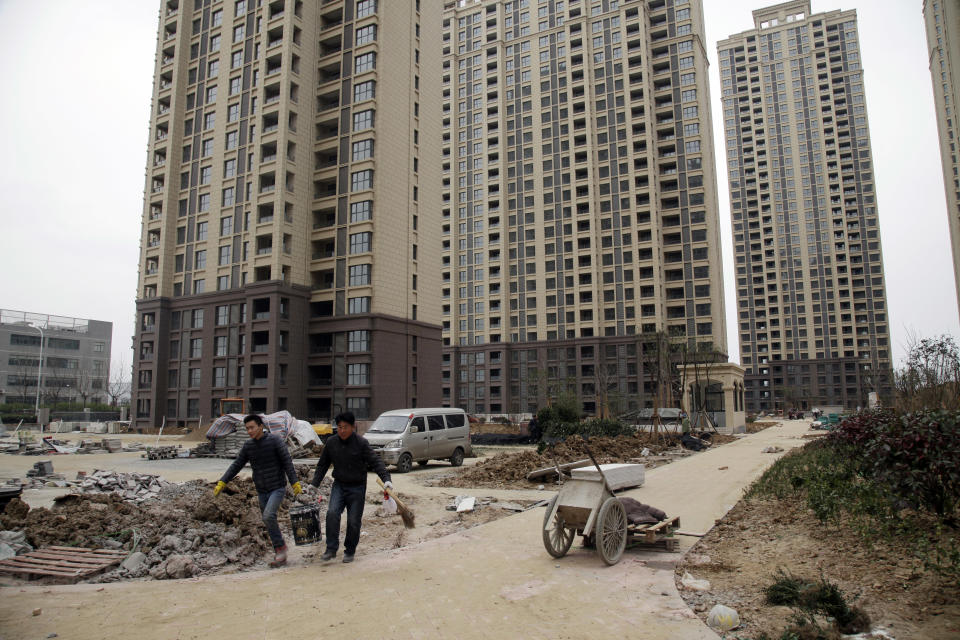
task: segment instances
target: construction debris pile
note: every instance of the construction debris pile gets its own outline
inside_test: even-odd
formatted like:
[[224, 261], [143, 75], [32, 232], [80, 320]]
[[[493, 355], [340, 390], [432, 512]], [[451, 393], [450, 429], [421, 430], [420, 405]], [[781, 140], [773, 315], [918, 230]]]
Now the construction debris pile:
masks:
[[[251, 567], [262, 560], [270, 545], [259, 515], [256, 490], [250, 479], [234, 479], [222, 494], [214, 499], [210, 483], [198, 480], [180, 484], [163, 482], [158, 476], [97, 471], [80, 482], [81, 492], [59, 497], [52, 509], [40, 508], [31, 509], [19, 499], [12, 499], [0, 517], [0, 529], [25, 532], [25, 542], [33, 547], [74, 546], [123, 550], [130, 554], [120, 566], [94, 579], [100, 582], [149, 577], [155, 579], [181, 578], [216, 572], [232, 565], [237, 568]], [[280, 512], [281, 528], [288, 531], [287, 505], [296, 504], [286, 500]], [[307, 485], [301, 499], [316, 502], [316, 490]], [[297, 470], [303, 479], [312, 471], [304, 466]]]
[[[541, 453], [530, 450], [499, 453], [468, 468], [459, 473], [441, 478], [436, 482], [437, 486], [452, 487], [533, 488], [539, 483], [527, 481], [527, 474], [533, 470], [581, 460], [588, 457], [584, 440], [578, 436], [573, 436], [554, 446], [553, 451], [546, 449]], [[655, 435], [648, 432], [638, 432], [634, 435], [622, 435], [614, 437], [594, 437], [589, 440], [589, 448], [599, 464], [614, 463], [643, 462], [648, 469], [669, 461], [673, 457], [688, 455], [687, 451], [680, 448], [678, 435]], [[714, 443], [729, 441], [732, 437], [713, 434]]]

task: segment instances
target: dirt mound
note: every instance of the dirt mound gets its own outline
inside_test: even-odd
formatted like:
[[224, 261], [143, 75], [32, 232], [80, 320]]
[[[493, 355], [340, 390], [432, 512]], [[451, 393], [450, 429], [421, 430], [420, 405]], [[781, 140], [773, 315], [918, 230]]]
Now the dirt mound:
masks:
[[655, 455], [668, 447], [663, 438], [656, 438], [647, 432], [629, 436], [603, 437], [592, 437], [587, 445], [580, 436], [574, 436], [555, 446], [552, 455], [548, 449], [541, 454], [528, 450], [501, 453], [482, 461], [458, 474], [439, 479], [436, 485], [450, 487], [481, 487], [502, 488], [510, 485], [535, 486], [540, 482], [531, 483], [526, 480], [527, 473], [536, 469], [586, 459], [588, 446], [599, 464], [628, 462], [633, 459], [640, 458], [644, 449]]
[[[24, 531], [28, 543], [35, 547], [56, 545], [112, 548], [145, 554], [144, 562], [133, 570], [118, 569], [102, 576], [100, 581], [149, 576], [156, 578], [185, 577], [170, 570], [168, 560], [186, 555], [190, 557], [189, 576], [211, 572], [229, 565], [248, 567], [257, 563], [271, 547], [257, 507], [257, 494], [252, 479], [234, 479], [217, 498], [212, 495], [211, 483], [199, 480], [165, 486], [157, 498], [136, 504], [114, 494], [72, 494], [59, 498], [52, 509], [41, 508], [31, 509], [18, 500], [12, 501], [0, 518], [0, 529]], [[288, 504], [284, 503], [279, 514], [282, 530], [288, 529]], [[316, 490], [309, 486], [303, 495], [315, 501]], [[301, 465], [297, 470], [302, 480], [311, 470]], [[181, 559], [172, 564], [183, 564]]]
[[192, 430], [181, 438], [182, 441], [187, 442], [203, 442], [207, 441], [206, 435], [205, 435], [209, 428], [209, 425], [196, 429]]

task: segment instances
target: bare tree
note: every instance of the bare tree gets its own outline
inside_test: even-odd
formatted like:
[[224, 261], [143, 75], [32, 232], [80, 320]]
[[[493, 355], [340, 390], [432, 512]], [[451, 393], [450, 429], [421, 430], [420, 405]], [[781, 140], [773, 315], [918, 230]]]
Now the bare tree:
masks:
[[81, 399], [83, 408], [86, 408], [87, 404], [87, 399], [94, 394], [93, 384], [95, 379], [91, 372], [87, 369], [79, 369], [76, 381], [76, 393]]
[[44, 395], [53, 410], [57, 409], [61, 401], [69, 401], [75, 391], [76, 379], [73, 375], [73, 370], [58, 366], [53, 367], [48, 367], [48, 372], [43, 381], [44, 391]]
[[112, 407], [120, 406], [123, 399], [129, 395], [131, 387], [130, 379], [128, 376], [129, 372], [123, 357], [121, 356], [119, 364], [109, 377], [106, 387], [106, 392]]
[[902, 410], [911, 411], [926, 408], [936, 408], [953, 410], [960, 409], [960, 350], [952, 336], [946, 334], [933, 338], [911, 338], [905, 366], [894, 374], [898, 405]]

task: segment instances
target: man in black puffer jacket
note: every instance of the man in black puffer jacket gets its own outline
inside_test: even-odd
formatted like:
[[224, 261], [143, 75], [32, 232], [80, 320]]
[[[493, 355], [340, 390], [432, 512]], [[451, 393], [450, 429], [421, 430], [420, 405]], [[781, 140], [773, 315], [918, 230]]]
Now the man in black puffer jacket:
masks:
[[262, 418], [258, 415], [249, 415], [244, 418], [244, 425], [251, 439], [245, 442], [235, 460], [223, 475], [214, 490], [214, 496], [218, 495], [227, 483], [235, 477], [248, 461], [251, 465], [253, 480], [257, 491], [263, 521], [266, 527], [275, 550], [275, 559], [269, 564], [274, 567], [281, 566], [286, 562], [287, 552], [286, 545], [277, 521], [277, 512], [285, 494], [288, 478], [296, 497], [302, 489], [285, 443], [278, 437], [265, 432]]
[[374, 471], [384, 482], [386, 487], [392, 488], [391, 478], [381, 458], [374, 453], [367, 440], [354, 432], [355, 418], [353, 412], [346, 412], [336, 416], [337, 434], [327, 439], [317, 464], [316, 471], [311, 484], [318, 488], [331, 463], [334, 467], [333, 476], [334, 480], [326, 513], [327, 540], [326, 549], [320, 559], [327, 561], [335, 557], [339, 544], [340, 519], [343, 509], [347, 510], [347, 524], [344, 546], [343, 563], [353, 562], [355, 550], [359, 540], [364, 506], [368, 468]]

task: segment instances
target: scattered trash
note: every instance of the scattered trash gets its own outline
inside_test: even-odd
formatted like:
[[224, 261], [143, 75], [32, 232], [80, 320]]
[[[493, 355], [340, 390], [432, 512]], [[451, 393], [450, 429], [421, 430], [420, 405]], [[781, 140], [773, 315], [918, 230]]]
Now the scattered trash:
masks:
[[459, 513], [467, 512], [471, 512], [475, 509], [476, 505], [476, 497], [466, 497], [459, 501], [456, 507], [456, 511]]
[[762, 453], [777, 453], [782, 452], [785, 450], [783, 448], [776, 446], [769, 446], [762, 449]]
[[707, 624], [716, 631], [723, 632], [739, 627], [740, 621], [737, 611], [721, 604], [717, 604], [712, 608], [707, 617]]
[[684, 589], [694, 591], [708, 591], [711, 586], [709, 581], [705, 579], [695, 579], [689, 572], [685, 572], [681, 580], [681, 584]]
[[640, 454], [642, 457], [646, 457], [652, 454], [649, 449], [649, 448], [644, 447], [646, 448], [643, 448]]
[[41, 615], [42, 611], [42, 609], [40, 608], [35, 608], [37, 609], [33, 609], [32, 614], [33, 616], [37, 616]]

